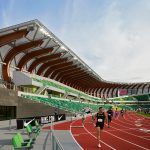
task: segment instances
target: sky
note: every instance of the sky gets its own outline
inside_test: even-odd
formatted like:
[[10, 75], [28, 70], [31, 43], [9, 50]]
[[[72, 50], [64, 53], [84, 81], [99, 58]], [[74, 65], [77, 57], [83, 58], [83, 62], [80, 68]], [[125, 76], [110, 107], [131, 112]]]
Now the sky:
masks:
[[40, 21], [62, 41], [70, 48], [88, 65], [105, 80], [117, 82], [150, 82], [150, 67], [149, 63], [150, 57], [150, 0], [0, 0], [0, 28], [2, 28], [35, 19], [37, 19]]

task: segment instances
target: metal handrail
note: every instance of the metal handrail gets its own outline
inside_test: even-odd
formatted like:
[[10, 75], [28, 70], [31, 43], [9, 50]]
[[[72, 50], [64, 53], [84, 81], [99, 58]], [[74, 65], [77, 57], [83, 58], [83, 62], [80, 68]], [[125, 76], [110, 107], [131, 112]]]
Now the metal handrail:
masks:
[[53, 119], [51, 115], [51, 137], [52, 149], [55, 150], [64, 150], [64, 149], [60, 142], [56, 136], [53, 130], [55, 129], [53, 129], [53, 125], [54, 117]]
[[52, 141], [52, 149], [55, 150], [64, 150], [64, 149], [60, 142], [53, 131], [51, 131], [51, 135], [52, 139], [51, 137]]
[[1, 87], [9, 89], [16, 91], [28, 92], [29, 93], [34, 93], [33, 88], [21, 86], [18, 86], [12, 83], [10, 83], [1, 79], [0, 78], [0, 83]]

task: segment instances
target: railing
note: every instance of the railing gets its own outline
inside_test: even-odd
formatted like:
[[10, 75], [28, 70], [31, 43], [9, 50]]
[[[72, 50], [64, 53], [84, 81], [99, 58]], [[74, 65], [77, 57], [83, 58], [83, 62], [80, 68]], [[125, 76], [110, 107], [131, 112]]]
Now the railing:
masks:
[[16, 91], [20, 91], [30, 93], [35, 93], [35, 90], [34, 92], [33, 88], [22, 86], [16, 86], [15, 84], [4, 81], [1, 79], [0, 80], [0, 87], [10, 89]]
[[34, 88], [25, 87], [21, 86], [17, 86], [17, 91], [20, 91], [28, 93], [34, 93], [36, 92], [32, 89]]
[[6, 88], [9, 89], [16, 90], [17, 88], [17, 86], [12, 83], [7, 82], [2, 80], [1, 78], [0, 81], [0, 87]]
[[53, 127], [54, 118], [55, 117], [51, 116], [51, 142], [52, 150], [64, 150], [64, 149], [59, 141], [56, 136], [53, 129], [54, 125]]
[[64, 149], [59, 141], [55, 135], [56, 134], [52, 131], [51, 130], [51, 135], [52, 145], [52, 149], [55, 150], [64, 150]]

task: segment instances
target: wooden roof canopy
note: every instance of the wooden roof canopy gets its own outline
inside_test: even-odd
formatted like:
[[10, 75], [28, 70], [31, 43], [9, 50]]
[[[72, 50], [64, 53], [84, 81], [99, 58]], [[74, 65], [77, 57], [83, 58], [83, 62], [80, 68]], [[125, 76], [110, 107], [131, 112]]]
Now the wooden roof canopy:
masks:
[[104, 80], [86, 64], [69, 48], [50, 31], [41, 23], [37, 20], [33, 20], [28, 22], [27, 22], [6, 28], [0, 30], [0, 51], [5, 51], [5, 54], [2, 59], [2, 76], [5, 81], [11, 82], [11, 78], [10, 74], [12, 62], [16, 62], [13, 65], [15, 65], [15, 69], [20, 71], [25, 70], [31, 73], [33, 72], [39, 75], [47, 77], [53, 79], [70, 86], [83, 91], [93, 91], [93, 89], [97, 90], [104, 88], [117, 88], [130, 87], [138, 85], [141, 86], [141, 84], [137, 83], [132, 84], [126, 83], [121, 83], [109, 82]]

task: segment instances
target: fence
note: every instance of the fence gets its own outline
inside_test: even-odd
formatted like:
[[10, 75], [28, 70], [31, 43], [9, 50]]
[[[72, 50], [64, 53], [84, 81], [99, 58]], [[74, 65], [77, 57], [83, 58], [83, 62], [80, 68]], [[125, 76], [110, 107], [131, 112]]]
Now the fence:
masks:
[[33, 88], [22, 86], [16, 86], [15, 84], [4, 81], [1, 79], [0, 80], [0, 87], [10, 89], [16, 91], [20, 91], [30, 93], [34, 93], [35, 91], [34, 92]]
[[56, 134], [52, 131], [51, 130], [51, 135], [52, 145], [52, 149], [55, 150], [64, 150], [62, 146], [59, 141], [55, 135]]
[[52, 150], [64, 150], [61, 144], [55, 135], [53, 128], [54, 117], [52, 115], [51, 118], [51, 138]]

